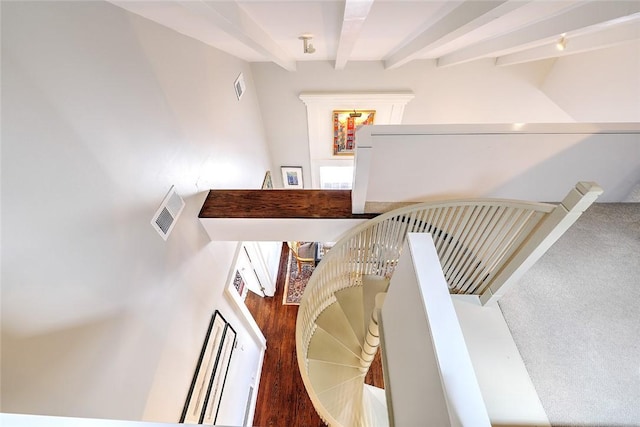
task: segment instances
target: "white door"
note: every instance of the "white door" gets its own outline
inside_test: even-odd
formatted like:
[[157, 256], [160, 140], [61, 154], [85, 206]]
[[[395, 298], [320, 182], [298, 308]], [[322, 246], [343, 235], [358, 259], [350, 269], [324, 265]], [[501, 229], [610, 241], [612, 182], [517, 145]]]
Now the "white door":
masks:
[[243, 244], [238, 259], [237, 268], [241, 275], [247, 288], [251, 291], [260, 296], [265, 296], [265, 289], [259, 275], [256, 271], [254, 263], [256, 259], [256, 255], [249, 255], [252, 250], [248, 248], [252, 245]]

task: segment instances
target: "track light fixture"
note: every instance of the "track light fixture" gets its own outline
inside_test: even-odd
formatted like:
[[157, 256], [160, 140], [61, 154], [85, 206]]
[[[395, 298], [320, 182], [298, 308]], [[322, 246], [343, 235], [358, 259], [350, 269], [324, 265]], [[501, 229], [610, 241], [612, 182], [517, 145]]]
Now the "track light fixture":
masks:
[[306, 54], [313, 54], [316, 50], [310, 41], [312, 40], [312, 36], [310, 35], [303, 35], [298, 38], [303, 41], [303, 52]]
[[566, 46], [566, 39], [564, 33], [557, 42], [556, 45], [556, 49], [560, 51], [561, 51], [565, 50]]

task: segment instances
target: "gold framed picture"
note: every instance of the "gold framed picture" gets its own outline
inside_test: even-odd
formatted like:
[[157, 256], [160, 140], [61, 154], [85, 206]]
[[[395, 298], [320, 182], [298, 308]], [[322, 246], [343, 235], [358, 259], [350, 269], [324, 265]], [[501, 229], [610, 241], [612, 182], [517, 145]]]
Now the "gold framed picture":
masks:
[[375, 110], [333, 110], [333, 129], [334, 133], [333, 144], [333, 155], [339, 156], [342, 155], [354, 155], [356, 147], [355, 135], [357, 130], [362, 126], [374, 124]]

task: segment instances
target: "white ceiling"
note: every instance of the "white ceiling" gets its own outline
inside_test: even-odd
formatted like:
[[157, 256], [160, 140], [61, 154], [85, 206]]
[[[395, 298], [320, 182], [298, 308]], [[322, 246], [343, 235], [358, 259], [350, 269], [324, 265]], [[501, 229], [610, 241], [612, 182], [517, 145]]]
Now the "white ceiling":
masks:
[[[640, 0], [623, 1], [615, 0], [510, 0], [506, 1], [456, 0], [286, 0], [282, 1], [260, 0], [177, 0], [145, 1], [111, 0], [114, 4], [250, 62], [273, 62], [293, 72], [298, 61], [332, 61], [337, 69], [344, 68], [349, 61], [383, 61], [385, 68], [399, 67], [414, 59], [433, 59], [440, 66], [450, 66], [482, 58], [496, 58], [496, 65], [506, 65], [583, 52], [633, 40], [640, 40]], [[302, 35], [313, 35], [312, 43], [316, 50], [312, 55], [303, 53]], [[567, 42], [562, 52], [554, 44], [564, 35]]]

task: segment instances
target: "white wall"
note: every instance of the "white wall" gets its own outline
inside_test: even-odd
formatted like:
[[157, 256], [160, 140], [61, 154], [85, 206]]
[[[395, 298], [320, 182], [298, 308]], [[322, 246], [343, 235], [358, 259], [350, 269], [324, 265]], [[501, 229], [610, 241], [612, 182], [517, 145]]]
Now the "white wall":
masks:
[[[430, 61], [415, 61], [393, 70], [385, 70], [380, 62], [350, 62], [344, 70], [336, 71], [329, 62], [302, 62], [298, 64], [298, 71], [294, 73], [288, 72], [273, 64], [267, 63], [251, 63], [257, 88], [272, 160], [272, 169], [278, 172], [281, 165], [298, 165], [303, 167], [305, 181], [310, 182], [310, 161], [306, 109], [299, 96], [303, 92], [372, 92], [376, 93], [405, 91], [416, 95], [405, 107], [402, 124], [460, 123], [564, 122], [574, 120], [538, 89], [553, 63], [548, 61], [509, 67], [496, 67], [491, 60], [481, 60], [472, 63], [446, 68], [438, 68]], [[281, 174], [277, 173], [273, 177], [276, 185], [281, 186]], [[327, 117], [327, 127], [332, 126], [331, 117]]]
[[[218, 308], [238, 331], [239, 346], [233, 357], [228, 384], [223, 401], [226, 424], [242, 424], [249, 384], [256, 374], [260, 348], [236, 314], [237, 309], [224, 296], [237, 247], [236, 242], [211, 242], [196, 217], [208, 188], [259, 188], [270, 163], [251, 71], [249, 64], [103, 2], [2, 2], [2, 411], [9, 412], [176, 422], [179, 418], [211, 314]], [[167, 243], [151, 228], [150, 219], [172, 184], [186, 200], [187, 206]], [[248, 89], [240, 102], [236, 100], [232, 82], [243, 71]]]
[[458, 321], [432, 237], [426, 233], [408, 233], [399, 261], [392, 277], [380, 313], [381, 349], [384, 353], [385, 382], [387, 399], [391, 401], [393, 424], [400, 426], [434, 425], [443, 426], [491, 426], [488, 413], [465, 342], [461, 327]]
[[[436, 67], [432, 61], [414, 61], [396, 69], [386, 71], [379, 62], [349, 62], [345, 70], [335, 71], [330, 62], [301, 62], [296, 73], [287, 72], [270, 63], [251, 63], [256, 84], [272, 159], [272, 169], [278, 172], [281, 165], [299, 165], [304, 167], [305, 180], [309, 181], [310, 158], [305, 107], [298, 97], [301, 92], [378, 92], [409, 91], [415, 95], [404, 111], [403, 124], [513, 123], [621, 122], [640, 122], [640, 50], [636, 44], [628, 44], [603, 50], [564, 57], [557, 60], [545, 60], [513, 66], [498, 67], [489, 59], [443, 68]], [[276, 173], [274, 179], [276, 185], [281, 185], [281, 177]], [[327, 117], [327, 127], [331, 126], [331, 120]]]
[[333, 152], [334, 146], [325, 142], [334, 140], [334, 131], [333, 126], [327, 126], [327, 117], [333, 118], [333, 110], [356, 110], [365, 109], [375, 111], [374, 123], [378, 125], [401, 123], [405, 105], [413, 98], [413, 94], [409, 93], [386, 93], [381, 94], [369, 93], [327, 93], [317, 94], [302, 93], [299, 98], [305, 103], [307, 112], [308, 134], [310, 161], [311, 185], [305, 183], [305, 188], [321, 188], [320, 168], [325, 166], [338, 167], [354, 167], [354, 156], [336, 156]]
[[555, 124], [501, 125], [494, 124], [440, 125], [369, 126], [360, 130], [357, 135], [360, 146], [357, 156], [356, 171], [358, 175], [354, 185], [354, 199], [366, 202], [407, 202], [464, 198], [493, 197], [548, 202], [561, 202], [569, 190], [579, 181], [594, 181], [604, 189], [604, 194], [597, 199], [601, 202], [621, 202], [630, 200], [634, 188], [640, 185], [640, 123], [608, 124], [559, 123]]
[[563, 57], [559, 59], [540, 87], [546, 94], [577, 121], [582, 122], [640, 122], [640, 41], [632, 41], [606, 49]]
[[354, 227], [368, 220], [361, 218], [335, 219], [309, 218], [226, 218], [202, 218], [200, 221], [212, 240], [217, 241], [223, 240], [252, 239], [258, 241], [272, 241], [276, 240], [289, 241], [335, 241]]

